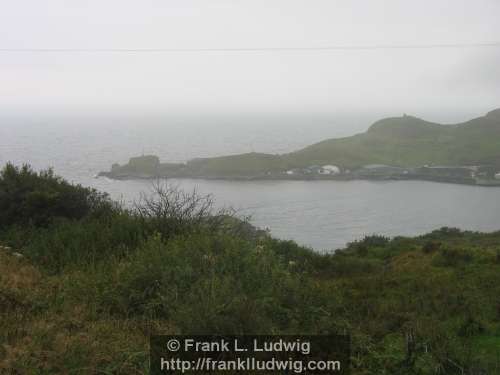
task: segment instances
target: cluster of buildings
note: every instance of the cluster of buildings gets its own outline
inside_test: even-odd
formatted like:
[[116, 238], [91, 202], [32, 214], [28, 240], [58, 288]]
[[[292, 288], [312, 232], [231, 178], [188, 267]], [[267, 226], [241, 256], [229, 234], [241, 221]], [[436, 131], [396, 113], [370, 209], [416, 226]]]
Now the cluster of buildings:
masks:
[[447, 179], [452, 180], [474, 181], [481, 180], [496, 180], [500, 181], [500, 171], [495, 172], [491, 167], [471, 166], [433, 166], [427, 165], [420, 167], [408, 168], [379, 164], [369, 164], [353, 170], [343, 169], [334, 165], [314, 165], [302, 168], [296, 168], [285, 171], [284, 174], [292, 176], [303, 176], [326, 175], [332, 176], [341, 175], [347, 175], [360, 178], [415, 178], [445, 180]]
[[317, 174], [322, 175], [337, 175], [341, 174], [341, 170], [338, 166], [330, 165], [325, 165], [321, 166], [317, 165], [307, 167], [303, 168], [295, 168], [284, 172], [288, 175], [313, 175]]

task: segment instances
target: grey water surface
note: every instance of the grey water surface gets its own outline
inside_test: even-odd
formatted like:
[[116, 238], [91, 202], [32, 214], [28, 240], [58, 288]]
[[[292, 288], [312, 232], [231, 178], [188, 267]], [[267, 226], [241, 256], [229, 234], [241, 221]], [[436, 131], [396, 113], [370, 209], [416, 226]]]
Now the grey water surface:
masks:
[[[249, 181], [186, 180], [171, 180], [185, 189], [197, 188], [200, 193], [213, 195], [218, 205], [235, 207], [242, 215], [250, 215], [253, 224], [263, 228], [269, 228], [272, 234], [282, 239], [291, 239], [320, 251], [339, 249], [349, 242], [371, 234], [380, 234], [389, 236], [422, 234], [443, 226], [451, 226], [470, 230], [489, 231], [500, 230], [500, 188], [490, 188], [417, 181]], [[344, 128], [332, 125], [332, 119], [317, 118], [305, 127], [303, 119], [283, 121], [274, 120], [253, 122], [235, 128], [230, 120], [207, 121], [174, 119], [158, 121], [148, 120], [146, 124], [138, 121], [97, 121], [93, 119], [65, 120], [23, 120], [2, 119], [0, 123], [0, 164], [11, 161], [17, 164], [29, 163], [38, 169], [52, 166], [56, 173], [74, 182], [109, 192], [111, 196], [128, 204], [150, 189], [150, 181], [118, 181], [94, 177], [99, 171], [108, 170], [113, 162], [125, 163], [130, 156], [139, 155], [143, 152], [156, 154], [164, 161], [181, 161], [200, 156], [211, 156], [252, 151], [278, 153], [287, 152], [326, 138], [343, 136], [357, 126], [362, 131], [368, 124], [367, 120], [361, 120]], [[80, 126], [86, 120], [90, 125]]]

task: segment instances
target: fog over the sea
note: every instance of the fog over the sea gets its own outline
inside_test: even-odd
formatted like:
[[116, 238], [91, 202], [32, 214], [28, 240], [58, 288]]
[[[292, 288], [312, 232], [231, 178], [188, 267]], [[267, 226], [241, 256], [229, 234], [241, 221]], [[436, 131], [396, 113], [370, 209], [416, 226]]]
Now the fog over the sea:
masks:
[[[85, 115], [115, 114], [136, 116], [151, 115], [267, 114], [328, 114], [360, 111], [389, 114], [412, 113], [438, 121], [453, 122], [480, 115], [500, 105], [500, 47], [425, 48], [405, 49], [240, 51], [86, 52], [79, 51], [51, 52], [0, 51], [0, 114], [5, 115]], [[0, 1], [0, 49], [156, 49], [185, 49], [284, 48], [338, 46], [414, 45], [499, 42], [500, 38], [500, 2], [496, 0], [373, 1], [221, 0], [119, 0], [70, 2], [65, 0]]]
[[[326, 139], [342, 137], [364, 131], [375, 121], [383, 117], [410, 114], [441, 123], [456, 123], [480, 116], [500, 105], [500, 0], [491, 0], [121, 0], [0, 0], [0, 167], [9, 161], [17, 165], [28, 163], [38, 170], [50, 167], [65, 179], [109, 193], [112, 198], [130, 204], [151, 187], [148, 180], [124, 181], [93, 177], [117, 163], [124, 164], [134, 155], [155, 154], [164, 162], [184, 162], [190, 159], [252, 152], [287, 153]], [[229, 205], [252, 217], [252, 224], [271, 230], [272, 235], [321, 250], [335, 249], [369, 234], [396, 235], [418, 235], [443, 226], [486, 231], [499, 229], [500, 189], [415, 181], [240, 181], [185, 179], [172, 181], [185, 189], [213, 195], [217, 205]]]

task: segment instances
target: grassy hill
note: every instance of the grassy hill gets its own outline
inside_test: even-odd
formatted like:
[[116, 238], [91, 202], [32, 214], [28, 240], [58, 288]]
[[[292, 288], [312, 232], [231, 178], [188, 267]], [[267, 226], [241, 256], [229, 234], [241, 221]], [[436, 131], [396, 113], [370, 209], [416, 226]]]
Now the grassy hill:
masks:
[[244, 154], [211, 158], [206, 158], [194, 159], [188, 162], [186, 168], [189, 174], [197, 176], [257, 176], [262, 175], [269, 171], [281, 171], [289, 168], [289, 163], [282, 157], [278, 155], [273, 155], [253, 152]]
[[278, 155], [252, 153], [214, 158], [201, 159], [188, 163], [187, 170], [189, 174], [195, 174], [220, 176], [235, 175], [256, 175], [298, 167], [304, 167], [312, 165], [334, 164], [346, 168], [354, 168], [369, 164], [383, 164], [408, 167], [421, 166], [426, 164], [447, 165], [465, 165], [488, 164], [500, 165], [500, 108], [481, 117], [457, 125], [443, 125], [426, 121], [412, 116], [406, 116], [383, 119], [373, 124], [365, 133], [343, 138], [325, 140], [288, 154]]
[[[8, 165], [0, 174], [0, 312], [0, 374], [148, 374], [149, 334], [319, 334], [350, 333], [352, 340], [352, 375], [387, 374], [497, 374], [500, 365], [500, 233], [482, 234], [445, 228], [417, 238], [369, 236], [333, 254], [318, 254], [291, 241], [277, 240], [236, 220], [222, 220], [207, 208], [208, 201], [198, 196], [166, 189], [154, 200], [144, 203], [134, 211], [126, 210], [97, 192], [69, 184], [49, 173], [35, 173], [28, 168], [18, 169]], [[76, 197], [83, 204], [74, 206]], [[34, 214], [43, 220], [32, 220]]]
[[426, 121], [412, 116], [408, 116], [389, 118], [378, 121], [371, 126], [367, 132], [346, 138], [325, 140], [284, 156], [288, 160], [293, 164], [303, 166], [313, 164], [331, 163], [346, 167], [355, 167], [367, 164], [385, 164], [408, 167], [428, 164], [461, 165], [500, 163], [500, 110], [495, 110], [482, 117], [463, 123], [455, 125], [443, 125]]

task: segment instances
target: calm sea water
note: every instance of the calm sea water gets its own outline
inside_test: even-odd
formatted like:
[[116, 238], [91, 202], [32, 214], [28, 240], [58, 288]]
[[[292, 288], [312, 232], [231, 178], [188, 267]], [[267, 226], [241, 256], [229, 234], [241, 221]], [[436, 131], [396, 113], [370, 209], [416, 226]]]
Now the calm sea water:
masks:
[[[268, 229], [277, 237], [291, 239], [320, 251], [340, 248], [349, 242], [370, 234], [381, 234], [390, 236], [422, 234], [442, 226], [452, 226], [470, 230], [491, 231], [500, 230], [500, 188], [488, 188], [416, 181], [394, 182], [350, 181], [255, 181], [251, 182], [188, 180], [173, 181], [186, 189], [197, 188], [201, 193], [213, 194], [219, 206], [233, 206], [243, 215], [251, 215], [253, 224]], [[181, 161], [200, 156], [210, 156], [253, 151], [277, 153], [286, 152], [326, 138], [350, 135], [353, 131], [362, 131], [370, 124], [367, 118], [350, 119], [348, 126], [338, 126], [333, 119], [317, 117], [308, 123], [304, 120], [248, 119], [235, 122], [230, 119], [174, 119], [125, 121], [116, 119], [36, 120], [0, 119], [0, 164], [10, 161], [20, 164], [27, 162], [38, 168], [54, 167], [56, 172], [69, 180], [109, 192], [112, 197], [128, 202], [136, 200], [142, 191], [149, 191], [150, 183], [146, 181], [116, 181], [94, 177], [100, 170], [107, 170], [113, 162], [125, 163], [130, 156], [139, 155], [143, 152], [158, 154], [163, 161]]]

